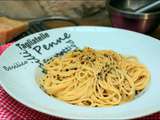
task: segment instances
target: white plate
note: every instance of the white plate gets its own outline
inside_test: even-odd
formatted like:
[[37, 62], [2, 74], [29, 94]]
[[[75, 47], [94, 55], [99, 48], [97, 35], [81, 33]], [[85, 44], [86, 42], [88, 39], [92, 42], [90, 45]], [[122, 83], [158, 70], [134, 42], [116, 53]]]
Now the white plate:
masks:
[[[126, 119], [138, 117], [150, 114], [155, 112], [160, 111], [160, 71], [160, 41], [151, 37], [141, 34], [129, 31], [118, 29], [103, 27], [89, 27], [72, 27], [49, 30], [34, 34], [24, 38], [21, 40], [15, 43], [8, 49], [4, 53], [0, 58], [0, 78], [1, 84], [6, 91], [14, 98], [25, 105], [38, 111], [43, 112], [48, 114], [65, 118], [74, 119]], [[60, 52], [69, 49], [73, 49], [76, 47], [84, 48], [82, 47], [88, 46], [97, 49], [111, 49], [126, 55], [132, 55], [137, 56], [140, 61], [147, 66], [151, 73], [151, 80], [150, 84], [148, 88], [143, 94], [132, 101], [122, 105], [111, 107], [96, 108], [75, 106], [61, 101], [51, 97], [46, 94], [40, 89], [35, 80], [37, 69], [39, 62]]]

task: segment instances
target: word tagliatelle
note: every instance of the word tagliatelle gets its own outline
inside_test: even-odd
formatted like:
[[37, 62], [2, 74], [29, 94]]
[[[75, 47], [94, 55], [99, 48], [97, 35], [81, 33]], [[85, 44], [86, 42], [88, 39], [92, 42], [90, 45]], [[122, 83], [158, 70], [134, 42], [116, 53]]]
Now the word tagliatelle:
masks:
[[48, 94], [66, 102], [76, 105], [97, 107], [110, 106], [117, 105], [133, 100], [137, 94], [143, 90], [147, 85], [150, 79], [150, 73], [144, 65], [140, 64], [138, 60], [134, 57], [126, 57], [114, 51], [110, 50], [95, 50], [91, 48], [85, 48], [82, 50], [78, 49], [67, 53], [62, 56], [56, 57], [49, 61], [44, 65], [44, 69], [47, 73], [38, 81], [43, 90]]

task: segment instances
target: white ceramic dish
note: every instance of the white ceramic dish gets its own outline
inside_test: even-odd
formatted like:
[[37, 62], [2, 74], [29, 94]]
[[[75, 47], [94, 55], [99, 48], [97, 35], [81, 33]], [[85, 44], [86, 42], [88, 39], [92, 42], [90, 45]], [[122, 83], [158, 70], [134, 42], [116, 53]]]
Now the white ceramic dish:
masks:
[[[0, 81], [3, 88], [14, 98], [25, 105], [38, 111], [46, 113], [55, 116], [72, 119], [126, 119], [139, 117], [160, 111], [160, 93], [158, 92], [160, 89], [160, 57], [159, 53], [160, 49], [160, 41], [148, 36], [134, 32], [118, 29], [103, 27], [89, 27], [85, 26], [83, 27], [72, 27], [49, 30], [34, 34], [24, 38], [21, 40], [15, 43], [8, 49], [4, 52], [0, 58]], [[58, 53], [77, 47], [84, 48], [82, 47], [88, 46], [97, 49], [111, 49], [126, 55], [132, 55], [137, 56], [141, 63], [145, 64], [151, 72], [151, 81], [148, 87], [145, 92], [134, 100], [130, 102], [118, 106], [110, 107], [95, 108], [87, 107], [82, 107], [69, 104], [56, 99], [49, 96], [42, 91], [37, 84], [35, 79], [37, 74], [37, 69], [41, 61]]]

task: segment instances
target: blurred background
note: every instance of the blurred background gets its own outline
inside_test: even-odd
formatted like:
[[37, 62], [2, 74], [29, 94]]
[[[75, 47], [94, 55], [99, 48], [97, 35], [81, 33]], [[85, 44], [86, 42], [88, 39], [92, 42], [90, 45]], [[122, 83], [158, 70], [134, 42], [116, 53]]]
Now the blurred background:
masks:
[[[134, 31], [139, 32], [150, 35], [156, 38], [160, 39], [160, 28], [159, 24], [160, 18], [160, 0], [0, 0], [0, 17], [6, 17], [17, 20], [26, 20], [24, 21], [36, 20], [37, 18], [56, 17], [66, 17], [78, 23], [78, 25], [85, 25], [106, 26], [117, 27]], [[67, 26], [72, 26], [76, 24], [70, 24], [71, 22], [66, 23], [68, 22], [62, 20], [60, 23], [57, 19], [57, 21], [53, 21], [46, 24], [49, 28], [53, 28]], [[154, 7], [149, 11], [145, 11], [144, 13], [136, 13], [136, 10], [150, 4], [158, 2], [159, 1], [156, 6], [157, 10], [152, 11]], [[2, 24], [1, 21], [0, 19], [0, 24]]]
[[105, 2], [109, 0], [0, 0], [0, 16], [7, 16], [12, 18], [25, 19], [30, 19], [48, 16], [67, 16], [72, 18], [76, 18], [93, 17], [97, 18], [97, 14], [99, 18], [103, 18], [108, 16], [105, 16], [108, 14], [105, 7]]

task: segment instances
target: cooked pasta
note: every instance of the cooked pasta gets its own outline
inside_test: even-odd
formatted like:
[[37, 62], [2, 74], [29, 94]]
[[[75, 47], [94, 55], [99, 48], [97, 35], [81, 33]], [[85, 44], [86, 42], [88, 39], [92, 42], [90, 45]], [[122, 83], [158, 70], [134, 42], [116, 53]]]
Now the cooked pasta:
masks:
[[136, 95], [140, 92], [146, 87], [148, 83], [150, 78], [150, 74], [146, 67], [138, 62], [138, 60], [134, 57], [126, 57], [114, 51], [110, 50], [95, 50], [91, 48], [85, 48], [82, 50], [78, 49], [67, 53], [62, 56], [56, 57], [47, 62], [44, 66], [46, 73], [39, 81], [39, 83], [43, 90], [48, 94], [62, 100], [75, 105], [89, 106], [98, 107], [118, 105], [134, 99]]

